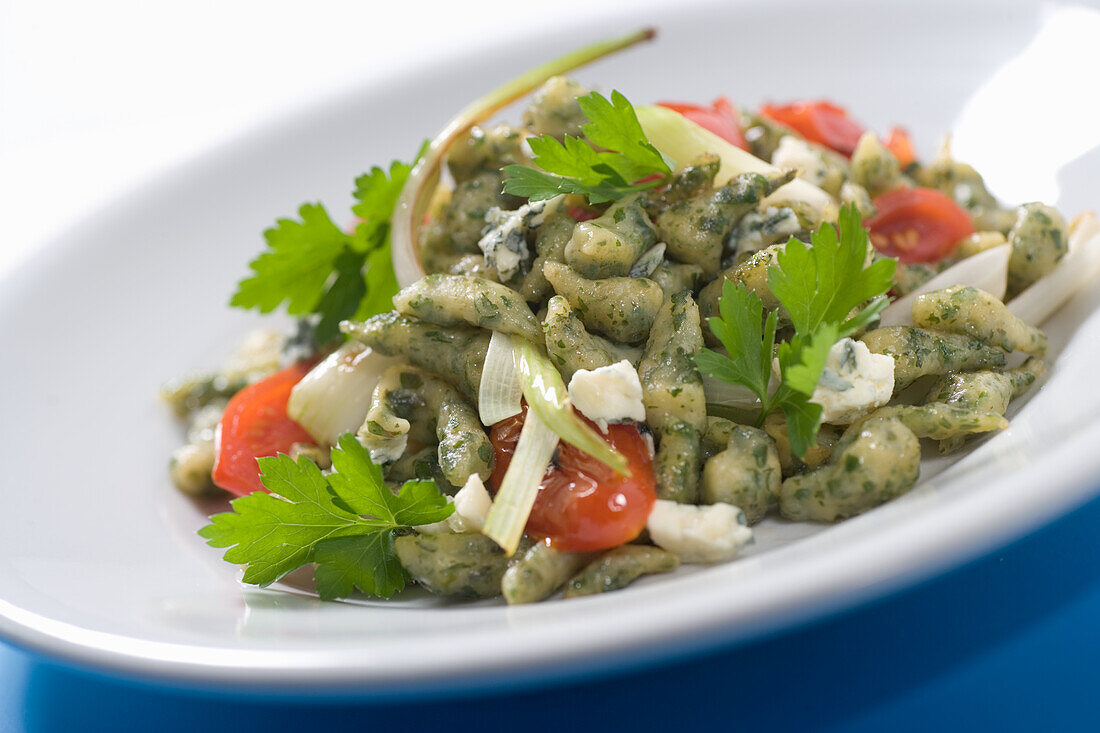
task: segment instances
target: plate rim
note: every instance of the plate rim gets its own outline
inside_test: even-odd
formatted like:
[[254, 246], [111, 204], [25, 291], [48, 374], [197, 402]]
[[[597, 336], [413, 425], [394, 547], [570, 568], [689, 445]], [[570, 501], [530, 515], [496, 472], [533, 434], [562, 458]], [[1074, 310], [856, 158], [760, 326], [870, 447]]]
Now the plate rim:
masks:
[[[360, 697], [393, 698], [475, 690], [505, 682], [513, 688], [659, 664], [743, 643], [764, 634], [811, 622], [887, 596], [988, 553], [1100, 493], [1095, 477], [1100, 469], [1100, 454], [1077, 450], [1075, 464], [1064, 464], [1063, 491], [1054, 504], [1024, 499], [1009, 508], [1001, 506], [975, 523], [976, 512], [960, 512], [955, 519], [954, 542], [922, 545], [919, 541], [878, 550], [877, 572], [844, 575], [845, 585], [836, 585], [837, 575], [831, 576], [833, 589], [809, 593], [814, 602], [793, 610], [795, 593], [787, 597], [786, 613], [746, 623], [742, 617], [735, 629], [723, 628], [721, 614], [711, 614], [706, 624], [685, 633], [653, 638], [649, 630], [636, 630], [609, 648], [559, 654], [548, 665], [525, 676], [516, 674], [516, 662], [476, 665], [479, 671], [457, 681], [453, 670], [441, 675], [426, 673], [382, 677], [359, 668], [303, 664], [271, 665], [273, 657], [284, 663], [286, 655], [265, 650], [245, 650], [138, 640], [83, 628], [20, 609], [0, 598], [0, 638], [21, 648], [89, 670], [140, 680], [191, 687], [235, 685], [240, 692], [268, 693], [307, 688]], [[190, 177], [223, 151], [246, 145], [260, 145], [326, 110], [340, 109], [360, 98], [381, 94], [425, 73], [430, 61], [407, 66], [369, 83], [352, 85], [310, 102], [280, 110], [225, 140], [120, 191], [111, 200], [50, 237], [4, 274], [4, 284], [46, 269], [69, 249], [80, 245], [74, 233], [111, 219], [141, 200]], [[1006, 481], [1013, 485], [1026, 481], [1063, 452], [1100, 439], [1100, 424], [1094, 423]], [[491, 52], [499, 55], [566, 35], [568, 27], [494, 44]], [[817, 564], [837, 553], [862, 549], [870, 540], [853, 536], [840, 548], [826, 548]], [[450, 56], [458, 63], [468, 62], [481, 52], [469, 51]], [[248, 660], [231, 664], [214, 658], [229, 655]], [[699, 3], [689, 10], [697, 12], [714, 3]]]

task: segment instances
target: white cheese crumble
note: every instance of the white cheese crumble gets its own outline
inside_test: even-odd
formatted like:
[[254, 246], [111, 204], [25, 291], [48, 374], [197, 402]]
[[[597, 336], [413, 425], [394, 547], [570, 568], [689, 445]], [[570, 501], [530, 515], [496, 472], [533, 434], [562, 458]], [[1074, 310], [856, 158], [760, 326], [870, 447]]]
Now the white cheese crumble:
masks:
[[453, 501], [456, 510], [447, 520], [455, 532], [481, 532], [492, 504], [492, 500], [478, 474], [474, 473], [469, 476], [465, 484], [456, 494]]
[[826, 423], [847, 424], [888, 402], [892, 395], [894, 384], [894, 360], [892, 356], [872, 353], [863, 342], [844, 337], [830, 349], [822, 376], [810, 400], [823, 408], [822, 420]]
[[718, 562], [730, 559], [753, 538], [752, 530], [746, 525], [743, 512], [735, 506], [725, 503], [698, 506], [678, 503], [665, 500], [657, 500], [648, 518], [647, 527], [650, 536], [655, 544], [677, 555], [686, 563]]
[[744, 216], [729, 236], [729, 242], [734, 244], [738, 255], [754, 253], [779, 240], [783, 240], [800, 232], [803, 227], [794, 211], [787, 207], [780, 208], [768, 205], [763, 211], [754, 211]]
[[808, 143], [791, 135], [781, 137], [779, 144], [773, 154], [771, 163], [781, 169], [793, 169], [798, 171], [798, 177], [815, 185], [821, 185], [825, 180], [828, 174], [828, 169], [819, 153]]
[[559, 197], [546, 201], [540, 201], [528, 203], [513, 211], [505, 210], [498, 207], [491, 207], [486, 215], [487, 226], [478, 244], [483, 253], [487, 266], [496, 268], [503, 282], [507, 282], [518, 276], [524, 263], [530, 255], [526, 240], [527, 232], [540, 226], [548, 215], [558, 210], [564, 197]]
[[524, 216], [526, 212], [522, 210], [508, 211], [493, 206], [488, 212], [486, 218], [489, 228], [479, 241], [478, 246], [482, 250], [487, 266], [496, 268], [502, 280], [507, 282], [516, 276], [522, 263], [529, 254], [525, 235]]
[[626, 359], [614, 364], [591, 370], [580, 369], [575, 372], [567, 386], [572, 403], [582, 414], [606, 428], [606, 424], [620, 422], [629, 419], [640, 421], [645, 420], [645, 408], [642, 402], [642, 389], [636, 369]]
[[430, 534], [481, 532], [493, 502], [478, 474], [471, 474], [462, 488], [453, 497], [446, 497], [447, 501], [455, 506], [454, 512], [446, 519], [439, 522], [415, 526], [418, 532]]

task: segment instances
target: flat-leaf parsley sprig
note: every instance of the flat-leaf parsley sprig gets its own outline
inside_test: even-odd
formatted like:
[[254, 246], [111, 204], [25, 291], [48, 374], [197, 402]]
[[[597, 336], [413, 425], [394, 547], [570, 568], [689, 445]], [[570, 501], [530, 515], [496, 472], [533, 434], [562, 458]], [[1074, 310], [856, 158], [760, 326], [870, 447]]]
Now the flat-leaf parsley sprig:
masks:
[[[777, 409], [784, 413], [793, 452], [801, 458], [814, 443], [822, 415], [822, 406], [809, 401], [821, 376], [829, 350], [836, 341], [869, 325], [889, 302], [884, 293], [891, 287], [896, 261], [884, 257], [867, 266], [869, 238], [856, 207], [844, 206], [839, 214], [839, 231], [827, 223], [811, 236], [811, 247], [792, 237], [776, 258], [779, 267], [768, 267], [768, 286], [790, 316], [796, 334], [776, 348], [777, 310], [771, 310], [765, 318], [761, 298], [741, 284], [725, 281], [719, 303], [719, 317], [707, 319], [709, 327], [725, 348], [726, 354], [706, 349], [695, 356], [700, 371], [720, 380], [746, 387], [761, 400], [758, 424]], [[772, 356], [779, 362], [780, 380], [772, 386]]]
[[318, 343], [325, 343], [337, 335], [339, 322], [348, 318], [362, 318], [389, 310], [398, 287], [390, 259], [390, 219], [397, 199], [411, 169], [411, 164], [393, 161], [388, 172], [376, 166], [355, 181], [353, 212], [360, 221], [350, 233], [339, 229], [321, 203], [300, 206], [297, 219], [278, 219], [275, 226], [263, 232], [268, 248], [249, 264], [254, 273], [240, 282], [229, 304], [243, 308], [255, 308], [266, 314], [285, 303], [289, 315], [316, 316], [315, 335]]
[[433, 481], [407, 481], [396, 495], [384, 483], [381, 469], [371, 461], [368, 451], [350, 434], [343, 436], [331, 453], [334, 472], [325, 476], [314, 462], [302, 456], [296, 461], [285, 455], [258, 458], [263, 484], [271, 493], [257, 492], [231, 501], [232, 512], [217, 514], [198, 532], [213, 547], [229, 548], [223, 559], [246, 566], [243, 581], [265, 587], [306, 564], [316, 563], [314, 576], [318, 593], [323, 600], [349, 596], [355, 588], [365, 593], [388, 597], [404, 587], [406, 576], [393, 550], [394, 531], [444, 520], [454, 511]]
[[648, 140], [629, 101], [619, 91], [613, 91], [610, 100], [595, 92], [579, 97], [578, 101], [589, 122], [582, 126], [583, 139], [566, 135], [562, 141], [548, 135], [528, 139], [537, 168], [520, 165], [505, 166], [504, 192], [537, 201], [549, 199], [565, 193], [582, 194], [593, 204], [605, 203], [667, 183], [676, 164], [657, 150]]
[[[788, 311], [797, 334], [811, 334], [823, 324], [832, 322], [839, 325], [839, 337], [847, 336], [863, 328], [875, 319], [890, 302], [884, 294], [889, 290], [896, 267], [896, 259], [882, 258], [867, 266], [870, 242], [860, 214], [854, 205], [845, 205], [838, 216], [839, 231], [827, 222], [812, 234], [810, 246], [792, 237], [777, 255], [777, 267], [768, 267], [768, 287]], [[853, 313], [854, 309], [865, 303], [860, 310]]]

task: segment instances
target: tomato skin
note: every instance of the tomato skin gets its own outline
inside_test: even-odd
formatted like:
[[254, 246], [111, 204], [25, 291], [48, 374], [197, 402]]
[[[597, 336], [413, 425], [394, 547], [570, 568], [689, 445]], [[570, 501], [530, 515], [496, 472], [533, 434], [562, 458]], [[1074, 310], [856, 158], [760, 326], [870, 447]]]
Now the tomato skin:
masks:
[[580, 207], [568, 207], [568, 213], [575, 221], [580, 222], [586, 221], [598, 218], [599, 214]]
[[659, 102], [658, 105], [674, 110], [692, 121], [736, 146], [747, 150], [747, 145], [744, 139], [740, 124], [740, 115], [728, 98], [723, 96], [715, 99], [709, 107], [686, 103]]
[[900, 165], [903, 169], [915, 162], [916, 158], [912, 142], [906, 130], [900, 127], [892, 127], [883, 143], [886, 148], [898, 159]]
[[294, 443], [314, 443], [313, 437], [287, 416], [286, 407], [292, 388], [312, 369], [313, 363], [301, 363], [278, 372], [243, 389], [230, 399], [217, 430], [216, 458], [212, 474], [214, 483], [221, 488], [241, 496], [258, 491], [266, 491], [260, 479], [260, 473], [256, 458], [288, 452]]
[[864, 222], [869, 231], [871, 242], [880, 253], [898, 258], [901, 263], [935, 262], [951, 254], [960, 240], [975, 231], [970, 215], [953, 200], [938, 190], [920, 187], [895, 189], [874, 199], [877, 214]]
[[[551, 546], [562, 551], [585, 552], [611, 548], [635, 539], [643, 529], [656, 499], [656, 485], [647, 444], [637, 427], [626, 424], [609, 425], [604, 439], [627, 457], [631, 476], [625, 478], [567, 443], [560, 442], [556, 459], [544, 475], [533, 509], [526, 526], [527, 532], [547, 538]], [[496, 459], [490, 485], [495, 492], [499, 486], [515, 449], [526, 413], [524, 405], [524, 413], [494, 424], [491, 435]]]
[[794, 130], [808, 140], [824, 145], [847, 156], [851, 155], [865, 129], [849, 117], [845, 109], [827, 101], [801, 101], [783, 105], [764, 104], [761, 108], [761, 114]]

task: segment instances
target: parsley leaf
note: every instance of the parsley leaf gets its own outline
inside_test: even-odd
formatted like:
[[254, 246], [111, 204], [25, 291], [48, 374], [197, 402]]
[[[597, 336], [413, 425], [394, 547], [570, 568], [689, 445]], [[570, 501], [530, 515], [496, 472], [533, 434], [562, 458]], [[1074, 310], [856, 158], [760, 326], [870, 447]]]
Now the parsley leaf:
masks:
[[629, 101], [619, 91], [613, 91], [610, 100], [594, 92], [577, 99], [589, 122], [581, 128], [585, 139], [567, 136], [561, 141], [548, 135], [528, 139], [538, 169], [520, 165], [505, 166], [504, 192], [535, 201], [549, 199], [564, 193], [584, 194], [593, 205], [617, 200], [630, 194], [666, 183], [675, 163], [659, 152], [648, 140]]
[[230, 304], [241, 308], [256, 308], [265, 313], [270, 312], [286, 300], [288, 313], [295, 315], [305, 314], [313, 311], [331, 274], [333, 262], [348, 243], [349, 237], [334, 224], [325, 208], [319, 204], [305, 204], [299, 208], [300, 220], [279, 219], [274, 226], [263, 233], [269, 249], [249, 264], [255, 274], [240, 282]]
[[243, 308], [255, 308], [266, 314], [285, 303], [288, 314], [318, 317], [314, 335], [320, 344], [337, 336], [339, 321], [354, 317], [362, 318], [392, 309], [391, 299], [398, 289], [389, 256], [389, 221], [398, 197], [411, 169], [410, 164], [394, 161], [388, 172], [377, 166], [356, 180], [354, 214], [361, 220], [351, 233], [340, 230], [321, 204], [305, 204], [299, 210], [299, 219], [281, 219], [263, 234], [269, 248], [249, 264], [254, 274], [240, 282], [229, 304]]
[[339, 332], [339, 322], [355, 314], [368, 291], [367, 284], [362, 271], [367, 255], [355, 251], [348, 246], [332, 262], [332, 268], [335, 273], [335, 277], [322, 296], [314, 310], [321, 315], [314, 329], [314, 336], [317, 343], [324, 344]]
[[[837, 339], [837, 325], [828, 323], [811, 336], [797, 335], [775, 348], [777, 313], [773, 310], [764, 319], [762, 300], [742, 284], [727, 280], [723, 284], [723, 293], [719, 300], [720, 317], [709, 318], [707, 323], [726, 349], [726, 354], [705, 349], [694, 356], [700, 371], [718, 379], [749, 388], [762, 401], [757, 423], [762, 424], [765, 416], [780, 409], [786, 417], [793, 452], [802, 457], [813, 443], [822, 412], [821, 406], [809, 401], [823, 370], [829, 350]], [[779, 363], [781, 379], [771, 390], [773, 351]]]
[[825, 324], [811, 336], [797, 334], [788, 342], [782, 343], [776, 353], [782, 377], [782, 384], [774, 401], [786, 419], [788, 436], [792, 450], [799, 457], [804, 456], [807, 450], [815, 444], [823, 410], [821, 405], [809, 401], [821, 377], [829, 351], [838, 338], [836, 324]]
[[[707, 320], [711, 329], [725, 347], [726, 355], [705, 349], [694, 357], [699, 370], [713, 377], [749, 388], [762, 402], [757, 424], [776, 409], [783, 411], [793, 452], [800, 457], [815, 443], [823, 408], [810, 400], [821, 377], [829, 351], [838, 340], [870, 324], [889, 302], [884, 294], [891, 285], [896, 260], [882, 259], [865, 268], [869, 245], [868, 235], [854, 206], [844, 206], [839, 216], [839, 231], [827, 223], [812, 235], [812, 247], [791, 238], [777, 257], [778, 267], [768, 267], [768, 286], [791, 316], [796, 334], [775, 348], [777, 311], [773, 310], [764, 318], [762, 300], [743, 285], [725, 281], [719, 303], [720, 317]], [[780, 381], [770, 392], [773, 350], [779, 366]]]
[[781, 344], [776, 355], [779, 361], [784, 383], [794, 390], [807, 395], [812, 395], [823, 371], [829, 350], [839, 340], [838, 327], [833, 323], [826, 323], [811, 335], [797, 334], [788, 342]]
[[389, 597], [404, 587], [405, 574], [394, 553], [392, 532], [376, 532], [371, 534], [336, 538], [324, 541], [318, 547], [314, 557], [317, 564], [314, 575], [316, 589], [321, 598], [326, 600], [349, 596], [356, 587], [366, 592], [385, 597]]
[[394, 160], [391, 164], [388, 176], [384, 170], [376, 166], [356, 179], [353, 195], [357, 202], [351, 210], [361, 220], [355, 231], [355, 240], [370, 250], [382, 245], [389, 233], [389, 222], [398, 198], [413, 165]]
[[[859, 212], [853, 205], [842, 207], [839, 218], [840, 235], [831, 224], [825, 223], [812, 235], [810, 248], [793, 237], [777, 257], [778, 268], [770, 267], [768, 273], [768, 287], [787, 308], [797, 333], [810, 334], [826, 322], [841, 324], [840, 337], [850, 335], [880, 312], [887, 302], [883, 294], [891, 287], [896, 261], [885, 257], [865, 267], [870, 242]], [[853, 309], [866, 301], [877, 298], [869, 307], [875, 309], [869, 318], [863, 312], [846, 321]]]
[[777, 321], [776, 312], [771, 312], [764, 320], [761, 299], [741, 284], [726, 280], [719, 301], [720, 316], [707, 319], [711, 330], [724, 346], [728, 355], [705, 349], [694, 356], [700, 370], [718, 379], [750, 389], [764, 404], [768, 404], [768, 392]]
[[432, 481], [408, 481], [396, 495], [384, 483], [381, 471], [370, 459], [368, 451], [351, 435], [344, 435], [331, 453], [335, 472], [326, 477], [311, 460], [301, 456], [297, 462], [285, 455], [259, 458], [263, 484], [272, 493], [258, 492], [231, 501], [232, 511], [211, 516], [211, 523], [198, 531], [212, 547], [229, 548], [224, 556], [227, 561], [246, 565], [243, 582], [264, 586], [309, 563], [316, 563], [315, 580], [322, 600], [349, 595], [355, 587], [365, 593], [388, 596], [404, 587], [405, 576], [393, 552], [393, 531], [442, 520], [454, 510]]
[[625, 177], [635, 179], [654, 173], [670, 174], [675, 162], [664, 156], [649, 142], [630, 102], [619, 91], [612, 91], [610, 101], [595, 92], [578, 98], [579, 105], [590, 122], [581, 128], [586, 138], [598, 147], [618, 151], [619, 155], [608, 160], [625, 167], [615, 169]]

